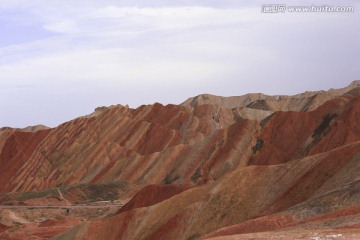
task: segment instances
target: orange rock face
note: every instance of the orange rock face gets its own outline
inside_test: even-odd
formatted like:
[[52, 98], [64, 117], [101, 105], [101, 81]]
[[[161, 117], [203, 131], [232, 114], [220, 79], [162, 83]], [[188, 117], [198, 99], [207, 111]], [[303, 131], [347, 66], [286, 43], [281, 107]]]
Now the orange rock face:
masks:
[[178, 194], [189, 188], [185, 187], [176, 185], [147, 185], [142, 189], [127, 203], [116, 213], [120, 213], [128, 211], [134, 209], [143, 207], [147, 207], [158, 203]]
[[[343, 229], [345, 234], [355, 233], [360, 225], [360, 201], [358, 176], [360, 172], [360, 112], [359, 81], [343, 89], [301, 94], [292, 97], [284, 96], [271, 97], [260, 94], [252, 94], [240, 97], [224, 98], [205, 95], [190, 99], [181, 105], [145, 105], [133, 110], [122, 105], [98, 108], [92, 115], [81, 117], [52, 129], [41, 127], [21, 129], [4, 128], [0, 130], [0, 200], [1, 204], [26, 205], [57, 205], [95, 204], [103, 209], [93, 210], [77, 210], [73, 213], [61, 210], [51, 215], [42, 210], [43, 218], [25, 211], [9, 209], [5, 219], [0, 221], [0, 238], [10, 238], [18, 223], [27, 226], [27, 230], [16, 236], [40, 239], [222, 239], [243, 239], [257, 233], [295, 235], [294, 231], [310, 234], [312, 230], [320, 232]], [[103, 210], [105, 203], [112, 207], [122, 205], [121, 209]], [[57, 229], [56, 234], [47, 229], [51, 226]]]

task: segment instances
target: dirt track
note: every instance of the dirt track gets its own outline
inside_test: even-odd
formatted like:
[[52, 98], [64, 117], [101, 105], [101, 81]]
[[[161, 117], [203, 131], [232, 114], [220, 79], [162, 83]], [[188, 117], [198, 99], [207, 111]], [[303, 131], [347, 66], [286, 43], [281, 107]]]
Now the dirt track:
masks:
[[94, 209], [99, 208], [120, 208], [124, 205], [115, 204], [111, 205], [111, 204], [107, 205], [0, 205], [0, 209], [26, 209], [30, 208], [35, 209], [76, 209], [83, 208], [81, 209], [88, 208]]

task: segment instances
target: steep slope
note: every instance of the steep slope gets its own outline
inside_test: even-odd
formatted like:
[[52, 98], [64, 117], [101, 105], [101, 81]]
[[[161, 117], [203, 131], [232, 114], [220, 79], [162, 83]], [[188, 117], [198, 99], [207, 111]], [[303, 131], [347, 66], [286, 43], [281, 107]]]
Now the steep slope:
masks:
[[[251, 166], [240, 169], [228, 174], [222, 179], [205, 186], [192, 188], [173, 197], [147, 208], [132, 209], [118, 214], [103, 221], [87, 222], [54, 239], [124, 239], [196, 239], [221, 227], [239, 223], [245, 225], [246, 221], [278, 212], [283, 209], [288, 211], [281, 213], [276, 219], [284, 219], [281, 227], [312, 222], [323, 219], [334, 219], [331, 215], [325, 214], [343, 211], [349, 211], [343, 216], [352, 215], [358, 215], [358, 211], [350, 210], [360, 208], [360, 199], [357, 193], [359, 184], [355, 181], [353, 186], [341, 184], [342, 188], [336, 191], [331, 190], [319, 196], [315, 194], [319, 187], [325, 183], [333, 180], [332, 178], [342, 167], [359, 169], [360, 141], [323, 154], [319, 154], [299, 160], [279, 165], [257, 166]], [[333, 227], [355, 225], [360, 223], [360, 217], [332, 225], [319, 224], [318, 228], [329, 228]], [[270, 225], [255, 224], [253, 229], [246, 227], [247, 232], [255, 231], [273, 230]], [[333, 159], [341, 158], [340, 162], [333, 163]], [[283, 205], [280, 207], [274, 208], [279, 202]], [[331, 164], [327, 169], [322, 167]], [[303, 203], [292, 208], [291, 207], [299, 203]], [[343, 200], [339, 202], [339, 198]], [[280, 224], [279, 220], [275, 220]]]
[[0, 192], [40, 190], [52, 187], [82, 183], [106, 183], [119, 180], [129, 181], [139, 185], [166, 183], [189, 184], [199, 184], [216, 179], [240, 166], [251, 164], [275, 164], [301, 157], [329, 150], [358, 139], [359, 135], [357, 112], [360, 106], [359, 100], [352, 95], [332, 100], [313, 112], [277, 112], [262, 121], [244, 119], [238, 116], [236, 111], [228, 111], [213, 105], [203, 105], [193, 108], [172, 105], [164, 106], [159, 104], [144, 106], [134, 110], [122, 106], [110, 107], [95, 117], [80, 118], [62, 125], [55, 129], [42, 130], [33, 133], [8, 130], [4, 133], [6, 141], [1, 151], [1, 160], [13, 170], [1, 175], [0, 181], [7, 183], [1, 186]]
[[[250, 153], [249, 147], [254, 140], [252, 136], [258, 127], [257, 121], [238, 118], [235, 111], [228, 111], [215, 106], [207, 105], [191, 108], [172, 105], [163, 106], [158, 104], [141, 107], [135, 110], [120, 106], [110, 107], [93, 116], [75, 119], [56, 128], [32, 133], [15, 131], [11, 134], [4, 137], [7, 142], [1, 151], [2, 161], [6, 161], [13, 169], [9, 174], [0, 177], [6, 183], [0, 187], [0, 192], [21, 191], [31, 191], [66, 185], [85, 183], [107, 183], [120, 180], [131, 182], [142, 186], [154, 183], [162, 183], [195, 184], [208, 181], [205, 176], [211, 167], [216, 178], [237, 167]], [[228, 167], [224, 168], [224, 159], [218, 157], [220, 149], [224, 149], [221, 154], [227, 154]], [[18, 150], [13, 143], [22, 140], [23, 134], [25, 139]], [[242, 157], [233, 148], [245, 149], [241, 153]], [[26, 148], [22, 148], [31, 139], [31, 145]], [[212, 116], [214, 111], [218, 112], [216, 117]], [[199, 175], [204, 170], [203, 178]]]
[[[25, 173], [25, 176], [18, 176], [18, 170], [29, 163], [28, 156], [32, 155], [36, 150], [42, 140], [49, 134], [50, 130], [45, 130], [34, 132], [26, 132], [11, 130], [5, 130], [1, 132], [1, 136], [7, 136], [3, 138], [1, 151], [0, 154], [0, 164], [1, 168], [0, 181], [1, 184], [0, 193], [7, 192], [13, 190], [19, 190], [23, 185], [25, 181], [17, 181], [16, 187], [13, 180], [12, 179], [21, 177], [27, 180], [32, 180], [33, 175], [36, 174], [35, 169], [30, 169]], [[44, 159], [38, 152], [37, 166], [34, 167], [40, 167]]]
[[[2, 209], [6, 216], [0, 224], [0, 238], [39, 239], [165, 239], [235, 238], [242, 234], [277, 231], [292, 234], [296, 231], [322, 230], [340, 228], [356, 229], [360, 227], [358, 185], [360, 146], [360, 82], [356, 81], [344, 89], [305, 93], [290, 97], [286, 96], [273, 97], [260, 94], [251, 94], [239, 97], [225, 98], [205, 95], [190, 99], [181, 105], [143, 105], [136, 109], [121, 105], [97, 108], [94, 113], [73, 120], [51, 129], [42, 126], [23, 129], [0, 128], [0, 203], [10, 205], [53, 205], [100, 204], [104, 201], [111, 206], [111, 210], [96, 209], [83, 211], [77, 210], [72, 216], [60, 209], [52, 211], [39, 209], [35, 218], [31, 217], [32, 208], [23, 210]], [[124, 205], [119, 211], [113, 203]], [[38, 217], [46, 212], [46, 219]]]
[[[312, 112], [278, 112], [262, 123], [255, 133], [258, 138], [251, 149], [248, 164], [257, 166], [249, 166], [245, 163], [242, 167], [225, 175], [218, 180], [203, 187], [193, 188], [147, 208], [136, 209], [132, 208], [102, 222], [88, 222], [55, 239], [65, 239], [73, 237], [80, 239], [102, 239], [196, 239], [224, 226], [240, 223], [247, 229], [244, 233], [250, 232], [246, 222], [264, 216], [269, 216], [276, 213], [282, 214], [279, 219], [285, 219], [281, 225], [276, 215], [274, 220], [270, 216], [268, 222], [275, 221], [275, 227], [268, 227], [261, 218], [258, 225], [251, 221], [254, 227], [253, 231], [264, 231], [291, 226], [301, 227], [307, 224], [311, 227], [326, 228], [327, 222], [312, 219], [328, 219], [335, 222], [330, 228], [357, 226], [360, 222], [356, 212], [351, 210], [359, 206], [359, 196], [350, 193], [357, 192], [357, 170], [347, 172], [343, 169], [359, 169], [360, 139], [357, 116], [360, 111], [360, 98], [353, 94], [346, 94], [346, 96], [332, 100]], [[335, 224], [336, 212], [348, 212], [340, 225]], [[95, 232], [89, 229], [107, 229], [113, 229]], [[207, 171], [200, 171], [200, 178]], [[314, 209], [314, 205], [323, 207]], [[234, 123], [229, 128], [239, 125]], [[299, 124], [293, 123], [302, 120]], [[224, 159], [227, 155], [221, 155]]]
[[249, 164], [278, 164], [305, 156], [327, 151], [358, 140], [360, 139], [360, 133], [358, 113], [360, 110], [360, 98], [348, 95], [329, 101], [314, 111], [306, 113], [304, 112], [277, 112], [264, 122], [265, 128], [258, 137], [258, 146], [254, 151], [256, 150], [256, 154], [249, 159]]

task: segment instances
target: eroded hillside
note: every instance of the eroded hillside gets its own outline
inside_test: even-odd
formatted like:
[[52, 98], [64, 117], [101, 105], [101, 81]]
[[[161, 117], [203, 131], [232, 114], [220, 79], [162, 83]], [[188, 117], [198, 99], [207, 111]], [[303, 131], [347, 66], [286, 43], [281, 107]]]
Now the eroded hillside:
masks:
[[[304, 238], [334, 233], [349, 237], [359, 237], [360, 215], [359, 177], [360, 165], [360, 83], [356, 81], [346, 88], [319, 92], [309, 92], [293, 96], [269, 96], [257, 94], [226, 98], [204, 95], [189, 99], [180, 105], [145, 105], [135, 109], [120, 105], [99, 108], [92, 114], [78, 118], [51, 129], [42, 126], [24, 129], [3, 128], [0, 132], [0, 203], [4, 205], [24, 206], [20, 209], [4, 207], [0, 221], [0, 238], [7, 239], [187, 239], [249, 239], [254, 236], [263, 237], [279, 234], [288, 234], [292, 238], [304, 234]], [[59, 205], [60, 209], [29, 209], [36, 206]], [[83, 207], [89, 203], [99, 208], [71, 209], [78, 205]]]

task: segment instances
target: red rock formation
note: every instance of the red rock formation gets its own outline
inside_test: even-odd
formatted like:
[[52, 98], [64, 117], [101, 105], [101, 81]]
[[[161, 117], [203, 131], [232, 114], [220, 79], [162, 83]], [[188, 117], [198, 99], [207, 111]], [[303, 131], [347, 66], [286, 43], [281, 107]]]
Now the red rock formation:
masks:
[[12, 227], [5, 226], [7, 225], [0, 224], [0, 233], [3, 232], [8, 229]]
[[[359, 186], [350, 188], [342, 188], [317, 197], [312, 194], [311, 187], [322, 185], [334, 176], [322, 171], [322, 163], [332, 164], [332, 160], [329, 156], [342, 153], [345, 164], [358, 169], [359, 163], [352, 162], [354, 149], [359, 149], [360, 141], [332, 151], [285, 164], [268, 166], [250, 166], [230, 173], [220, 180], [202, 187], [193, 188], [183, 192], [167, 200], [147, 208], [132, 209], [100, 222], [87, 223], [79, 227], [76, 232], [69, 232], [56, 239], [64, 239], [73, 237], [75, 233], [82, 239], [90, 237], [116, 239], [151, 239], [154, 235], [163, 239], [180, 239], [199, 238], [219, 228], [241, 223], [233, 230], [223, 230], [219, 234], [243, 233], [274, 230], [288, 226], [301, 225], [314, 221], [316, 215], [320, 219], [329, 218], [346, 214], [333, 214], [346, 208], [357, 209], [360, 203], [357, 195], [349, 196], [352, 191], [356, 192]], [[360, 218], [349, 220], [343, 220], [341, 224], [350, 224], [360, 223]], [[262, 215], [270, 215], [283, 210], [283, 214], [259, 218]], [[95, 229], [105, 229], [96, 232], [84, 232], [83, 229]], [[357, 216], [357, 212], [353, 210], [348, 210], [348, 215]], [[115, 228], [120, 223], [126, 223], [125, 227]], [[347, 200], [339, 205], [338, 198]], [[283, 203], [283, 207], [273, 208], [279, 203]], [[315, 170], [324, 177], [312, 174]], [[105, 230], [108, 226], [112, 229], [111, 233]], [[318, 226], [324, 229], [325, 224]], [[299, 201], [303, 205], [296, 205]], [[309, 193], [305, 192], [310, 187]], [[304, 182], [303, 186], [299, 185]]]
[[[40, 159], [37, 159], [37, 164], [31, 170], [24, 173], [24, 176], [14, 175], [17, 171], [19, 169], [28, 163], [28, 157], [32, 155], [36, 150], [41, 141], [46, 137], [50, 130], [44, 130], [42, 131], [38, 131], [34, 133], [28, 132], [24, 132], [14, 131], [7, 135], [6, 139], [2, 147], [0, 157], [0, 164], [1, 168], [0, 181], [1, 185], [0, 192], [1, 193], [12, 191], [18, 191], [22, 190], [24, 186], [24, 182], [22, 179], [28, 180], [36, 174], [36, 170], [41, 167], [41, 162], [44, 160], [40, 153], [37, 154]], [[19, 181], [12, 181], [10, 180], [18, 177]]]
[[262, 132], [258, 137], [262, 144], [254, 150], [255, 154], [250, 160], [249, 164], [277, 164], [300, 158], [318, 153], [325, 152], [358, 140], [360, 139], [360, 129], [358, 123], [357, 114], [360, 110], [360, 99], [357, 97], [348, 96], [329, 101], [317, 109], [311, 112], [277, 112], [273, 114], [268, 121]]
[[[94, 113], [63, 124], [56, 128], [39, 130], [35, 128], [25, 130], [4, 128], [0, 132], [0, 193], [17, 192], [30, 192], [26, 193], [0, 195], [1, 203], [58, 201], [56, 189], [64, 189], [62, 199], [68, 203], [107, 200], [129, 201], [122, 209], [109, 217], [83, 222], [53, 239], [191, 239], [219, 237], [268, 231], [281, 231], [285, 228], [300, 229], [314, 227], [323, 229], [329, 226], [336, 228], [357, 227], [360, 221], [357, 210], [359, 206], [358, 183], [360, 148], [360, 96], [357, 81], [348, 88], [326, 92], [306, 93], [290, 97], [284, 96], [272, 97], [258, 94], [226, 99], [205, 95], [191, 99], [180, 105], [145, 105], [136, 109], [120, 106], [98, 108]], [[38, 225], [36, 229], [53, 224], [60, 227], [63, 222], [51, 219]], [[45, 232], [32, 234], [41, 238], [50, 237], [52, 233]], [[342, 225], [335, 221], [337, 217], [342, 219]]]
[[172, 185], [155, 185], [151, 184], [146, 186], [142, 189], [126, 204], [117, 212], [120, 213], [125, 212], [134, 209], [143, 207], [147, 207], [156, 204], [182, 192], [189, 188], [189, 187], [184, 186]]

